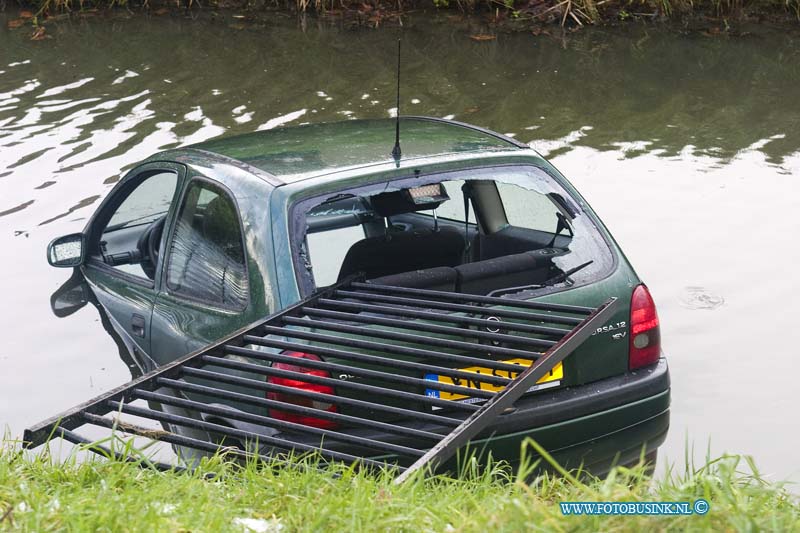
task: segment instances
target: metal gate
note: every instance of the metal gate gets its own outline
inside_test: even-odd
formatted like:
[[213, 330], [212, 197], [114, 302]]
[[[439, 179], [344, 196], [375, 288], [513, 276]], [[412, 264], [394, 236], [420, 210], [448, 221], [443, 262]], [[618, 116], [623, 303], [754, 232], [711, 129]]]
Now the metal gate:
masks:
[[[36, 447], [55, 436], [79, 445], [93, 442], [74, 431], [85, 424], [154, 440], [203, 453], [225, 452], [241, 458], [272, 458], [290, 452], [314, 452], [324, 459], [373, 467], [395, 466], [400, 483], [417, 470], [434, 471], [505, 412], [614, 313], [614, 297], [596, 308], [381, 285], [350, 279], [327, 288], [204, 349], [188, 355], [28, 429], [24, 434], [25, 447]], [[129, 420], [133, 417], [160, 423], [165, 430], [153, 430]], [[111, 451], [97, 444], [88, 448], [108, 455]]]

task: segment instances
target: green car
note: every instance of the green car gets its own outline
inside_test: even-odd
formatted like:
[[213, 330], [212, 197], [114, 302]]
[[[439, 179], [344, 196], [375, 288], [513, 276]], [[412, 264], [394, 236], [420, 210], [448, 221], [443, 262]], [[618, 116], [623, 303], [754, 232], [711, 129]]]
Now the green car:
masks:
[[[379, 438], [394, 421], [390, 409], [374, 417], [374, 427], [350, 430], [347, 420], [357, 420], [370, 401], [371, 365], [363, 362], [354, 372], [325, 370], [341, 363], [336, 351], [312, 346], [348, 346], [349, 351], [400, 360], [397, 375], [410, 378], [405, 389], [432, 398], [427, 413], [447, 412], [447, 405], [481, 402], [462, 391], [479, 390], [485, 399], [501, 386], [414, 370], [414, 348], [426, 343], [442, 347], [450, 367], [479, 375], [502, 375], [468, 363], [472, 345], [454, 339], [452, 323], [465, 324], [462, 337], [475, 337], [506, 364], [523, 369], [532, 362], [515, 357], [513, 330], [528, 331], [516, 340], [552, 347], [547, 335], [564, 329], [517, 325], [500, 314], [476, 321], [465, 302], [501, 301], [546, 309], [593, 309], [616, 297], [615, 312], [488, 428], [470, 442], [473, 447], [512, 464], [520, 460], [521, 443], [530, 436], [564, 464], [603, 474], [611, 465], [635, 462], [644, 454], [653, 462], [669, 426], [670, 381], [667, 363], [661, 352], [658, 318], [652, 297], [598, 217], [563, 175], [527, 145], [499, 134], [462, 123], [425, 117], [403, 117], [399, 122], [402, 153], [392, 152], [397, 125], [394, 120], [359, 120], [285, 128], [219, 139], [156, 154], [131, 170], [106, 197], [82, 233], [58, 238], [47, 249], [53, 266], [79, 267], [99, 305], [143, 372], [149, 372], [229, 337], [241, 342], [225, 361], [214, 358], [228, 394], [206, 412], [195, 412], [191, 399], [205, 397], [201, 386], [171, 392], [190, 401], [159, 402], [156, 392], [138, 396], [172, 416], [160, 420], [177, 435], [208, 440], [209, 428], [228, 427], [277, 439], [301, 426], [318, 429], [312, 448], [329, 431]], [[412, 311], [403, 297], [381, 296], [315, 311], [320, 318], [304, 337], [305, 352], [288, 342], [264, 342], [236, 333], [331, 286], [355, 279], [364, 287], [387, 287], [401, 294], [437, 295], [443, 301], [425, 300]], [[259, 349], [299, 363], [272, 362], [272, 372], [259, 377], [272, 389], [252, 392], [254, 366], [238, 362], [237, 353], [258, 358]], [[416, 445], [412, 430], [383, 437], [401, 450]], [[359, 440], [326, 443], [329, 449], [348, 455]], [[375, 343], [361, 342], [355, 324], [369, 322]], [[291, 412], [268, 407], [271, 400], [299, 406]], [[195, 369], [193, 382], [207, 385], [215, 380]], [[281, 369], [307, 376], [308, 382], [281, 375]], [[410, 326], [429, 332], [423, 337], [402, 333]], [[179, 423], [189, 418], [205, 421], [195, 428]], [[260, 401], [246, 401], [245, 394], [259, 395]], [[381, 308], [375, 301], [397, 304]], [[401, 393], [394, 406], [404, 406]]]

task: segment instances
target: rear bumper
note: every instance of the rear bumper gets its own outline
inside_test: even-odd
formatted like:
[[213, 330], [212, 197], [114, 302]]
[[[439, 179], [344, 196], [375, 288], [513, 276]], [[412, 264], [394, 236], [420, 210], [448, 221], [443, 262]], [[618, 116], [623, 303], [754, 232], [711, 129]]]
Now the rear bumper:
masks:
[[[625, 464], [636, 461], [642, 452], [650, 453], [664, 442], [669, 426], [670, 380], [666, 359], [661, 358], [658, 364], [646, 369], [580, 386], [538, 395], [522, 400], [514, 412], [501, 416], [497, 423], [470, 445], [478, 452], [491, 452], [493, 459], [504, 460], [514, 465], [519, 462], [523, 444], [527, 438], [533, 439], [545, 449], [563, 466], [573, 468], [580, 466], [597, 475], [603, 475], [613, 464]], [[535, 459], [535, 454], [529, 449], [529, 455]]]
[[[582, 465], [591, 472], [602, 476], [612, 464], [625, 464], [636, 460], [643, 451], [650, 453], [663, 443], [669, 426], [670, 382], [667, 360], [662, 357], [657, 364], [648, 368], [580, 386], [536, 394], [518, 401], [515, 411], [500, 416], [497, 422], [471, 442], [472, 448], [481, 454], [491, 453], [493, 458], [515, 464], [519, 462], [523, 443], [529, 438], [536, 440], [564, 466], [575, 467]], [[350, 430], [349, 433], [383, 441], [414, 446], [414, 442], [402, 437], [392, 436], [373, 430]], [[262, 434], [266, 428], [227, 419], [229, 425]], [[325, 445], [326, 449], [347, 452], [357, 451], [352, 445], [328, 441]], [[421, 429], [438, 430], [442, 428], [420, 425]], [[368, 450], [362, 449], [358, 452], [369, 455]], [[319, 444], [309, 439], [308, 444]]]
[[[669, 372], [666, 359], [662, 357], [657, 364], [648, 368], [601, 380], [584, 385], [546, 392], [527, 397], [517, 402], [517, 409], [513, 412], [502, 416], [485, 434], [503, 435], [536, 428], [575, 422], [608, 413], [614, 419], [622, 417], [631, 420], [642, 420], [668, 409], [670, 384]], [[622, 406], [632, 406], [626, 415], [613, 416], [609, 413]], [[635, 407], [639, 402], [659, 396], [662, 400]]]

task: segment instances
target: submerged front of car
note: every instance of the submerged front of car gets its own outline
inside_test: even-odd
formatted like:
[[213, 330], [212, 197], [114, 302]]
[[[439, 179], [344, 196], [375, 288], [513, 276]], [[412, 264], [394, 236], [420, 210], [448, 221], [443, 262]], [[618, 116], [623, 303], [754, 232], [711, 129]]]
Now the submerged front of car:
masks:
[[[580, 319], [544, 310], [539, 325], [529, 326], [516, 317], [513, 302], [538, 302], [576, 308], [594, 308], [613, 297], [620, 301], [615, 314], [472, 443], [472, 448], [512, 463], [519, 461], [522, 442], [532, 437], [568, 467], [584, 466], [600, 474], [612, 464], [635, 461], [643, 452], [652, 458], [669, 427], [669, 373], [661, 353], [658, 320], [652, 298], [596, 215], [564, 177], [534, 151], [516, 145], [512, 147], [427, 156], [345, 168], [315, 176], [302, 175], [273, 190], [270, 207], [279, 297], [285, 306], [312, 294], [319, 288], [350, 279], [362, 281], [360, 293], [342, 294], [342, 302], [323, 304], [311, 323], [294, 322], [308, 348], [282, 351], [297, 363], [273, 363], [273, 367], [308, 373], [309, 381], [269, 376], [266, 381], [283, 388], [267, 397], [332, 413], [357, 416], [369, 407], [370, 394], [359, 390], [359, 384], [419, 392], [446, 402], [480, 404], [503, 386], [482, 381], [479, 376], [513, 378], [537, 357], [520, 355], [526, 349], [539, 356]], [[413, 447], [414, 436], [384, 433], [381, 428], [355, 427], [332, 419], [270, 409], [272, 418]], [[379, 363], [345, 361], [319, 352], [335, 353], [345, 345], [350, 352], [410, 362], [390, 371], [411, 379], [407, 383], [387, 382], [368, 373], [387, 369]], [[499, 370], [458, 362], [475, 354], [475, 343], [484, 347], [483, 356], [521, 370]], [[474, 381], [415, 369], [413, 363], [434, 364], [477, 375]], [[362, 367], [365, 373], [332, 372], [313, 367], [314, 359]], [[433, 361], [412, 350], [429, 346], [457, 357], [451, 362]], [[354, 401], [338, 403], [310, 400], [309, 391]], [[444, 391], [441, 384], [472, 388], [475, 396]], [[481, 298], [507, 298], [509, 306], [481, 306]], [[326, 449], [352, 451], [352, 443], [327, 441]], [[410, 426], [422, 430], [435, 429], [435, 422], [422, 420]], [[391, 412], [377, 414], [377, 420], [391, 424], [395, 418]], [[336, 379], [341, 386], [323, 384], [312, 376]], [[430, 404], [419, 408], [434, 415], [442, 408]], [[439, 385], [426, 388], [418, 379]], [[318, 443], [320, 438], [308, 437], [307, 443]]]

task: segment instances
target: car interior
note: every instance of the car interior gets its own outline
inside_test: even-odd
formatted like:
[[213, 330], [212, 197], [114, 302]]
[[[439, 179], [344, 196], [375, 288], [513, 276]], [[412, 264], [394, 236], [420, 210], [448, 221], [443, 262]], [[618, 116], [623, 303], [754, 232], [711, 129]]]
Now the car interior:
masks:
[[154, 279], [156, 265], [158, 261], [159, 248], [166, 220], [166, 214], [161, 214], [153, 220], [138, 221], [134, 223], [107, 226], [104, 230], [98, 248], [93, 252], [97, 257], [107, 264], [133, 275]]
[[149, 171], [131, 181], [117, 194], [111, 198], [111, 203], [100, 213], [90, 236], [88, 254], [110, 266], [131, 275], [152, 280], [154, 277], [168, 212], [177, 187], [177, 174], [171, 171]]
[[[509, 223], [509, 212], [525, 212], [526, 199], [516, 192], [504, 202], [497, 184], [490, 180], [445, 182], [365, 196], [339, 195], [311, 209], [307, 214], [307, 233], [304, 247], [309, 256], [316, 286], [324, 286], [362, 272], [369, 283], [482, 295], [497, 295], [512, 288], [518, 291], [544, 286], [564, 273], [552, 260], [570, 253], [573, 231], [570, 221], [574, 216], [569, 204], [556, 194], [547, 195], [511, 186], [536, 197], [531, 206], [538, 209], [537, 220], [526, 227]], [[337, 255], [346, 250], [339, 261]]]
[[[218, 285], [226, 280], [209, 279], [217, 271], [231, 272], [241, 270], [238, 266], [244, 263], [239, 222], [233, 205], [222, 196], [197, 186], [184, 202], [180, 227], [175, 237], [183, 243], [176, 254], [174, 279], [204, 279], [204, 285]], [[167, 182], [154, 191], [151, 177], [124, 199], [100, 234], [98, 243], [91, 253], [106, 264], [137, 277], [153, 280], [160, 258], [160, 252], [171, 196], [170, 187], [174, 187], [174, 181]], [[209, 268], [209, 263], [214, 263], [214, 268]]]

